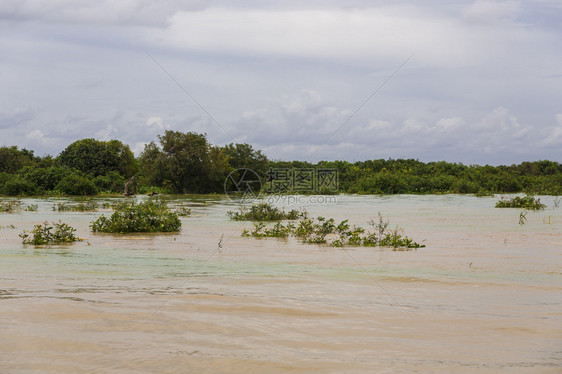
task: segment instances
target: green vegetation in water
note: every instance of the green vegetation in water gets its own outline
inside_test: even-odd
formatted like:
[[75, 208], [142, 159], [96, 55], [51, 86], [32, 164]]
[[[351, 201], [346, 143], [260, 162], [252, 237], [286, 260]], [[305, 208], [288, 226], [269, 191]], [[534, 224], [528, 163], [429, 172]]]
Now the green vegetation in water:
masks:
[[474, 195], [474, 196], [479, 197], [493, 197], [496, 195], [492, 192], [484, 189], [483, 189], [478, 190]]
[[531, 195], [527, 195], [523, 197], [518, 196], [508, 199], [503, 197], [496, 203], [495, 208], [521, 208], [531, 210], [542, 210], [546, 208], [546, 205], [540, 202], [540, 199], [535, 197]]
[[36, 204], [31, 204], [27, 206], [26, 205], [25, 211], [31, 211], [33, 212], [38, 211], [38, 205]]
[[69, 243], [80, 241], [82, 240], [74, 235], [75, 229], [65, 223], [59, 222], [50, 224], [46, 221], [41, 225], [35, 225], [34, 229], [29, 232], [25, 230], [19, 235], [21, 237], [24, 244], [43, 245], [47, 245]]
[[191, 209], [186, 206], [186, 205], [182, 203], [177, 205], [174, 211], [178, 214], [176, 215], [183, 217], [192, 215], [191, 214]]
[[91, 227], [94, 232], [117, 233], [150, 232], [178, 232], [181, 228], [181, 222], [176, 212], [171, 212], [164, 201], [158, 200], [149, 200], [140, 203], [132, 202], [124, 202], [120, 203], [115, 206], [115, 211], [109, 218], [103, 215], [91, 223]]
[[378, 221], [368, 222], [374, 229], [374, 231], [366, 231], [363, 227], [357, 226], [350, 227], [348, 220], [341, 221], [338, 225], [333, 218], [327, 219], [323, 217], [319, 217], [315, 219], [303, 218], [295, 225], [291, 223], [284, 224], [279, 222], [272, 226], [268, 226], [261, 222], [255, 224], [252, 230], [244, 230], [241, 236], [252, 237], [272, 237], [285, 238], [291, 236], [296, 237], [304, 243], [311, 244], [328, 244], [335, 247], [354, 246], [362, 246], [373, 247], [377, 246], [386, 247], [391, 247], [395, 250], [403, 249], [407, 250], [425, 247], [425, 245], [419, 244], [403, 234], [403, 229], [397, 227], [394, 229], [388, 229], [389, 221], [384, 221], [380, 212]]
[[292, 210], [287, 212], [270, 204], [261, 202], [262, 203], [254, 204], [249, 208], [245, 207], [240, 208], [239, 212], [228, 211], [227, 213], [230, 219], [238, 221], [271, 221], [290, 220], [294, 220], [307, 217], [307, 212], [305, 211]]
[[74, 204], [60, 203], [55, 203], [52, 208], [53, 211], [57, 211], [61, 212], [63, 211], [84, 212], [88, 212], [88, 211], [92, 212], [97, 211], [98, 206], [95, 202], [91, 201], [87, 201], [83, 203]]
[[10, 200], [8, 201], [0, 201], [0, 212], [11, 213], [13, 213], [17, 211], [21, 208], [21, 202], [16, 200]]
[[523, 224], [527, 223], [527, 219], [526, 214], [527, 216], [527, 212], [526, 210], [522, 210], [520, 213], [519, 218], [519, 225], [525, 225]]

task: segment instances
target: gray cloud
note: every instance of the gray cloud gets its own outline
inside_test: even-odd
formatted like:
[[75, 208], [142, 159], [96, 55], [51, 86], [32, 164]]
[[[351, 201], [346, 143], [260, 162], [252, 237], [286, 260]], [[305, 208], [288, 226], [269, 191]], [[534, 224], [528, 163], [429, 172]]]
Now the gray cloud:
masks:
[[[302, 2], [246, 1], [237, 2], [167, 1], [69, 1], [7, 0], [0, 3], [0, 46], [4, 52], [0, 64], [0, 135], [5, 143], [36, 149], [39, 154], [56, 154], [72, 141], [83, 137], [115, 138], [128, 142], [136, 152], [166, 129], [205, 132], [215, 144], [231, 143], [232, 139], [193, 102], [146, 53], [153, 55], [238, 141], [251, 142], [275, 159], [354, 159], [400, 157], [486, 163], [516, 162], [528, 159], [547, 158], [560, 160], [562, 145], [561, 71], [562, 61], [562, 29], [556, 20], [561, 8], [557, 1], [462, 1], [446, 4], [435, 1], [320, 1]], [[332, 137], [341, 124], [413, 52], [415, 56], [378, 94]]]

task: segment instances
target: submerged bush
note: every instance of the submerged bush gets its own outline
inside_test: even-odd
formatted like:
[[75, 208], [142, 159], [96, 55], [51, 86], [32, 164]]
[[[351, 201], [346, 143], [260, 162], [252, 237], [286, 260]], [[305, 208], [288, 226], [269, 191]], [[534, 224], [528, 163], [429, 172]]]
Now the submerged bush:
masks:
[[292, 211], [286, 212], [270, 204], [261, 202], [263, 203], [253, 204], [250, 208], [242, 207], [240, 208], [239, 212], [228, 211], [227, 213], [230, 219], [238, 221], [270, 221], [291, 220], [295, 220], [301, 218], [306, 218], [307, 214], [306, 211], [290, 210]]
[[494, 195], [494, 193], [490, 191], [483, 189], [479, 189], [474, 195], [474, 196], [479, 197], [493, 197]]
[[399, 248], [410, 249], [421, 248], [426, 246], [413, 241], [410, 237], [403, 235], [403, 229], [397, 227], [392, 230], [388, 230], [389, 221], [384, 221], [379, 212], [379, 220], [369, 222], [376, 231], [370, 232], [366, 231], [363, 227], [357, 226], [350, 227], [347, 220], [341, 221], [337, 226], [333, 218], [328, 219], [321, 217], [314, 219], [305, 218], [300, 220], [296, 226], [291, 223], [283, 225], [280, 221], [270, 228], [261, 222], [254, 224], [253, 230], [244, 230], [241, 236], [254, 237], [284, 237], [293, 236], [308, 244], [329, 244], [336, 247], [353, 246], [367, 246], [372, 247], [376, 246], [391, 247], [398, 251]]
[[175, 208], [175, 212], [179, 215], [178, 216], [186, 217], [184, 216], [190, 216], [191, 214], [191, 209], [186, 206], [184, 203], [180, 204]]
[[97, 204], [93, 201], [88, 200], [84, 203], [74, 204], [68, 204], [63, 202], [61, 203], [57, 203], [53, 205], [53, 211], [69, 211], [78, 212], [97, 211]]
[[146, 232], [175, 232], [181, 230], [181, 222], [177, 213], [170, 211], [165, 202], [158, 200], [149, 200], [141, 203], [129, 202], [124, 202], [120, 203], [115, 206], [115, 211], [109, 218], [103, 215], [96, 220], [92, 222], [91, 227], [94, 232], [119, 233]]
[[31, 211], [33, 212], [38, 211], [38, 204], [32, 204], [28, 205], [25, 209], [25, 211]]
[[20, 209], [21, 207], [21, 202], [16, 200], [10, 200], [6, 201], [0, 201], [0, 212], [13, 213]]
[[531, 210], [542, 210], [546, 208], [545, 204], [541, 203], [539, 198], [536, 198], [531, 195], [527, 195], [523, 197], [517, 196], [510, 199], [507, 199], [503, 197], [496, 203], [495, 208], [521, 208]]
[[21, 237], [24, 244], [42, 245], [46, 245], [77, 242], [82, 240], [74, 235], [75, 229], [65, 223], [60, 222], [50, 225], [46, 220], [43, 224], [35, 225], [34, 229], [29, 232], [25, 230], [19, 235]]

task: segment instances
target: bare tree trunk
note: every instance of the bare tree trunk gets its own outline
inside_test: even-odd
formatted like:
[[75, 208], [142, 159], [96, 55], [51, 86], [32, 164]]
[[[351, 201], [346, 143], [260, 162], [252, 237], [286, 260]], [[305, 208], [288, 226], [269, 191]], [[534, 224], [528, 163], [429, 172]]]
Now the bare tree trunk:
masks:
[[126, 182], [125, 186], [124, 193], [125, 196], [132, 196], [136, 194], [136, 185], [135, 176], [133, 176]]

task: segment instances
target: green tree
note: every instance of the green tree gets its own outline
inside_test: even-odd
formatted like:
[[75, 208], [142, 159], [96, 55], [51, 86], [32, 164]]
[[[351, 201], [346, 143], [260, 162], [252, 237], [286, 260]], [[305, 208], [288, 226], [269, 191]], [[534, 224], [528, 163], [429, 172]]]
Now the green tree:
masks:
[[268, 158], [259, 150], [255, 150], [250, 144], [244, 143], [234, 144], [232, 143], [222, 147], [222, 150], [228, 158], [228, 163], [233, 169], [248, 168], [256, 172], [261, 176], [264, 176], [268, 167]]
[[66, 147], [57, 158], [57, 163], [81, 171], [94, 177], [107, 174], [112, 171], [116, 171], [127, 178], [138, 172], [134, 155], [128, 146], [117, 140], [103, 141], [90, 138], [76, 141]]
[[15, 173], [23, 167], [27, 165], [32, 165], [37, 159], [34, 155], [33, 151], [25, 149], [26, 148], [20, 149], [16, 146], [12, 146], [8, 147], [0, 147], [0, 172]]
[[98, 190], [95, 184], [89, 179], [83, 176], [73, 173], [66, 175], [57, 185], [56, 188], [59, 192], [69, 195], [94, 195], [98, 193]]
[[167, 130], [164, 135], [159, 135], [160, 146], [153, 142], [147, 144], [140, 158], [143, 177], [146, 183], [170, 189], [177, 193], [197, 193], [220, 192], [225, 178], [228, 172], [228, 159], [222, 150], [209, 144], [205, 134], [199, 134], [191, 132], [184, 133], [176, 131]]

